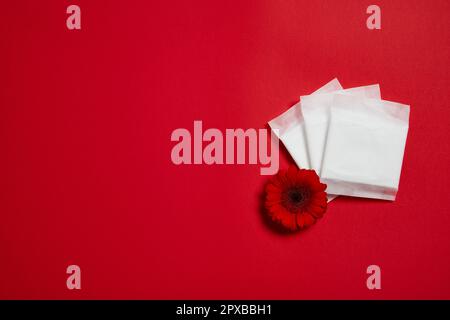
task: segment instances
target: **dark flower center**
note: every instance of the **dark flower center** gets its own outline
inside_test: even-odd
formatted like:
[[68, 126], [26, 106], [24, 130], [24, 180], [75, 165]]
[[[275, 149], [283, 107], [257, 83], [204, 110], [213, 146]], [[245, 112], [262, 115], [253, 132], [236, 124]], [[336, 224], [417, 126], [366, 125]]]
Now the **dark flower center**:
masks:
[[282, 196], [282, 203], [285, 208], [292, 213], [297, 213], [303, 208], [304, 208], [310, 197], [310, 189], [303, 187], [291, 187], [284, 192]]
[[303, 194], [297, 190], [293, 190], [289, 191], [288, 195], [290, 199], [293, 203], [298, 203], [302, 201], [303, 199]]

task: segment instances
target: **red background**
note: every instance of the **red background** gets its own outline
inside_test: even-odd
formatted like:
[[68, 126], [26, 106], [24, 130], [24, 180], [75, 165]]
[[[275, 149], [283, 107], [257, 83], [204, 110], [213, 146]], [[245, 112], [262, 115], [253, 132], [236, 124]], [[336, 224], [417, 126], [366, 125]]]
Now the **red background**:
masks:
[[[448, 197], [450, 148], [449, 64], [450, 50], [450, 1], [375, 1], [382, 9], [382, 31], [366, 29], [366, 9], [373, 1], [74, 1], [82, 10], [82, 31], [69, 31], [66, 27], [68, 1], [19, 1], [3, 2], [0, 11], [0, 298], [131, 298], [330, 299], [450, 298], [450, 206]], [[383, 98], [411, 105], [410, 127], [398, 196], [395, 202], [340, 197], [331, 203], [325, 217], [306, 232], [289, 235], [277, 233], [264, 219], [260, 211], [261, 193], [268, 178], [259, 174], [259, 165], [174, 166], [170, 158], [172, 130], [183, 127], [192, 130], [193, 120], [202, 120], [205, 128], [260, 128], [295, 102], [301, 94], [310, 93], [336, 76], [345, 87], [380, 83]], [[66, 289], [66, 266], [77, 263], [82, 269], [82, 290]], [[382, 267], [382, 290], [366, 289], [366, 267], [372, 263]], [[292, 161], [284, 151], [281, 156], [281, 168], [286, 168]]]

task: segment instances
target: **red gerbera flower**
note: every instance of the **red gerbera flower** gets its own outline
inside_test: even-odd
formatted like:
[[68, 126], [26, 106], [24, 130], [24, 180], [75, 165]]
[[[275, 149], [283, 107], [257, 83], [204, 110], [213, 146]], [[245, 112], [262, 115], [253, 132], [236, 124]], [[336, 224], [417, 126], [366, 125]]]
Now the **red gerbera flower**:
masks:
[[321, 183], [318, 176], [314, 170], [298, 169], [292, 165], [288, 170], [280, 170], [269, 182], [266, 186], [266, 193], [265, 206], [272, 220], [280, 224], [291, 231], [302, 229], [315, 223], [316, 219], [321, 218], [327, 209], [326, 184]]

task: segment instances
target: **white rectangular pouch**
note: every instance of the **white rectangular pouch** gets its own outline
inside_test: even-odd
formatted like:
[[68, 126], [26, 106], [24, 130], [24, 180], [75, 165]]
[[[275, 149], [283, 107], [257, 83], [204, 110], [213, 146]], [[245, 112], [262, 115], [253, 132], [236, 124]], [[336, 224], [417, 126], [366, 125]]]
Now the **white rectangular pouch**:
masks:
[[373, 85], [358, 87], [326, 93], [306, 96], [301, 96], [302, 111], [304, 122], [309, 159], [310, 166], [321, 176], [322, 161], [325, 147], [331, 107], [333, 100], [335, 94], [346, 94], [358, 97], [365, 97], [381, 99], [380, 88], [378, 84]]
[[[309, 159], [304, 130], [304, 124], [300, 102], [298, 102], [276, 118], [268, 122], [271, 128], [277, 136], [283, 143], [287, 150], [290, 154], [298, 167], [303, 168], [310, 169]], [[330, 92], [342, 89], [342, 87], [337, 79], [335, 78], [313, 93], [313, 95], [323, 93]]]
[[389, 101], [344, 95], [335, 95], [330, 112], [330, 119], [326, 145], [322, 167], [322, 181], [328, 185], [327, 191], [333, 194], [390, 200], [395, 200], [398, 188], [409, 123], [410, 106]]

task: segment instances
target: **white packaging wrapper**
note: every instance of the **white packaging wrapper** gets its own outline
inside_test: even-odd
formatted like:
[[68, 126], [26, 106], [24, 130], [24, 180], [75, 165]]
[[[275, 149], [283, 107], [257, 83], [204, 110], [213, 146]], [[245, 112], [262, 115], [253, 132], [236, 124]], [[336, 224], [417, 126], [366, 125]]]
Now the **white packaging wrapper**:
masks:
[[410, 106], [402, 104], [378, 99], [370, 99], [348, 95], [335, 95], [330, 110], [330, 119], [324, 156], [322, 165], [321, 178], [328, 186], [326, 191], [334, 194], [390, 200], [395, 200], [398, 188], [409, 123]]
[[[300, 101], [283, 113], [269, 122], [269, 125], [277, 136], [282, 142], [293, 159], [299, 168], [311, 169], [306, 142], [304, 123]], [[313, 95], [342, 90], [342, 87], [338, 80], [335, 78], [314, 92]], [[334, 200], [334, 196], [328, 194], [328, 201]]]
[[[268, 122], [271, 128], [277, 136], [283, 143], [297, 165], [298, 167], [302, 168], [311, 169], [309, 162], [308, 150], [306, 144], [304, 124], [300, 102], [298, 102], [276, 118]], [[331, 92], [342, 89], [342, 87], [337, 79], [335, 78], [313, 93], [313, 95], [322, 93]]]
[[378, 84], [373, 85], [358, 87], [326, 93], [306, 96], [302, 96], [300, 99], [302, 106], [302, 113], [304, 122], [309, 158], [309, 165], [320, 175], [324, 151], [326, 142], [330, 113], [330, 109], [333, 102], [334, 95], [339, 94], [346, 94], [358, 97], [366, 97], [370, 98], [381, 99], [380, 88]]

